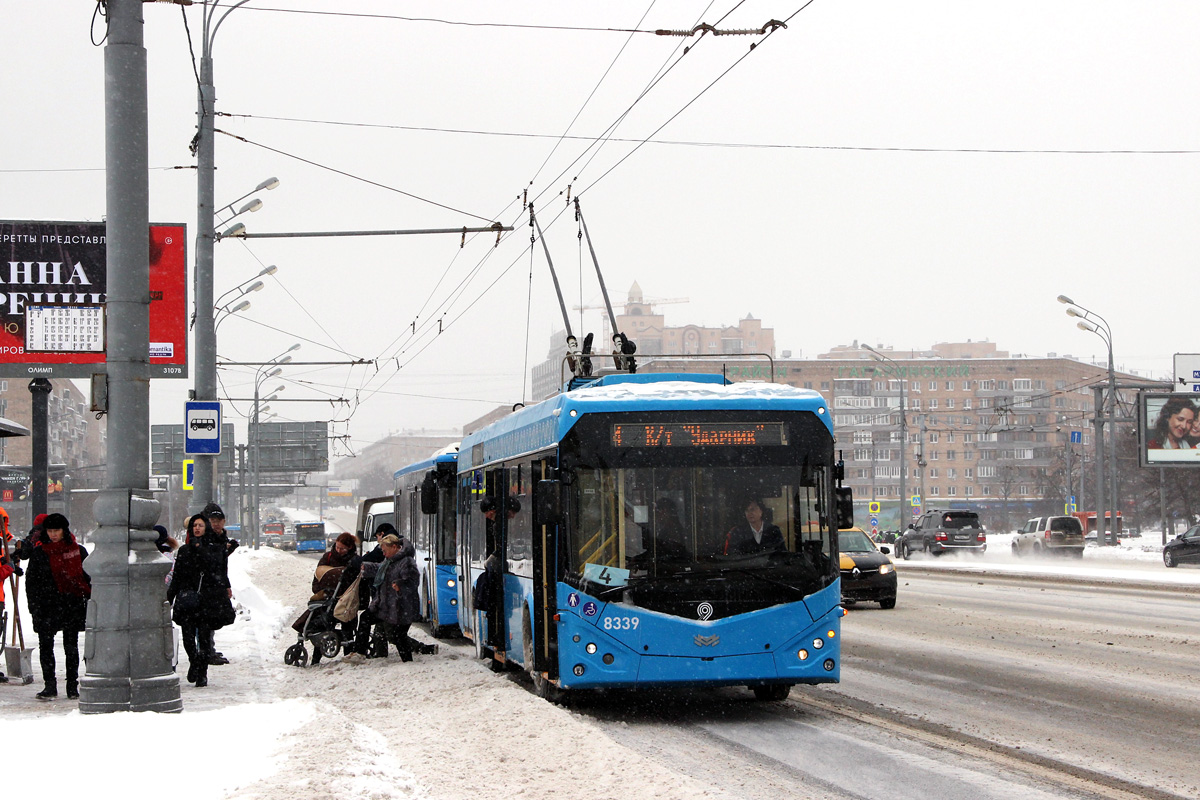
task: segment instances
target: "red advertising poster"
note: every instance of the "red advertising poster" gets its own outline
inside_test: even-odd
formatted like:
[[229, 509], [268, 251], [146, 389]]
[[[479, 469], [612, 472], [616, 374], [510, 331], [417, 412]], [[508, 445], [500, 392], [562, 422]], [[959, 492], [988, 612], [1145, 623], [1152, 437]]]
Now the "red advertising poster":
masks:
[[[0, 377], [50, 377], [83, 378], [97, 372], [106, 359], [103, 351], [87, 351], [70, 336], [38, 330], [36, 345], [30, 341], [27, 321], [42, 311], [77, 307], [80, 314], [58, 318], [51, 323], [66, 327], [107, 301], [106, 227], [103, 223], [0, 221], [0, 334]], [[149, 298], [149, 376], [187, 378], [187, 333], [186, 226], [179, 224], [150, 225]]]

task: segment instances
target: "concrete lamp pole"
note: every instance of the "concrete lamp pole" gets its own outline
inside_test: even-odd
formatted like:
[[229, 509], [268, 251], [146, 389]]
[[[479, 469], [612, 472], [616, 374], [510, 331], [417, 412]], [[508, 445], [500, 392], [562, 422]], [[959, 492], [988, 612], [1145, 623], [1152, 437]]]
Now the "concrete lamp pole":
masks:
[[86, 669], [79, 686], [79, 710], [85, 714], [125, 711], [182, 711], [179, 682], [171, 663], [173, 644], [170, 610], [165, 600], [165, 577], [171, 563], [156, 550], [152, 527], [159, 519], [160, 505], [149, 492], [149, 236], [147, 58], [143, 43], [143, 0], [108, 0], [105, 62], [105, 118], [107, 285], [108, 464], [106, 482], [93, 507], [98, 526], [86, 567], [92, 581], [83, 652]]
[[[263, 382], [282, 373], [282, 365], [292, 361], [290, 353], [300, 349], [301, 345], [296, 342], [283, 353], [258, 367], [255, 376], [254, 402], [251, 422], [252, 436], [252, 489], [251, 510], [253, 530], [253, 547], [258, 550], [261, 540], [260, 496], [261, 472], [260, 415], [263, 409], [260, 397], [261, 386]], [[280, 386], [270, 397], [275, 397], [284, 387]]]
[[902, 534], [906, 528], [912, 514], [904, 513], [908, 503], [906, 487], [907, 453], [907, 433], [905, 387], [905, 381], [899, 365], [891, 358], [864, 344], [864, 348], [876, 356], [876, 360], [890, 362], [894, 368], [899, 388], [900, 416], [900, 482], [899, 486], [900, 502], [898, 525]]
[[[1097, 506], [1097, 542], [1099, 546], [1116, 545], [1117, 509], [1117, 484], [1115, 442], [1116, 438], [1117, 394], [1111, 329], [1104, 318], [1064, 295], [1059, 295], [1056, 300], [1071, 307], [1066, 310], [1066, 315], [1080, 319], [1076, 327], [1097, 335], [1106, 344], [1108, 355], [1108, 390], [1106, 399], [1100, 389], [1096, 389], [1096, 402], [1095, 427], [1097, 464], [1096, 480], [1097, 484], [1096, 502]], [[1106, 517], [1111, 508], [1112, 536], [1106, 533]], [[1105, 493], [1105, 459], [1108, 463], [1109, 497]], [[1106, 425], [1108, 429], [1107, 456], [1102, 455]]]
[[[215, 209], [214, 190], [215, 157], [214, 148], [215, 92], [213, 81], [212, 47], [219, 27], [232, 11], [250, 0], [241, 0], [227, 7], [221, 7], [221, 0], [214, 0], [201, 6], [202, 24], [197, 116], [198, 120], [195, 150], [197, 161], [197, 228], [195, 270], [195, 355], [194, 400], [217, 401], [215, 307], [213, 302], [214, 266], [214, 245], [219, 239], [237, 235], [246, 229], [239, 223], [219, 236], [215, 230], [217, 214], [258, 191], [276, 188], [279, 182], [274, 177], [263, 182], [251, 192], [219, 209]], [[199, 508], [214, 500], [216, 455], [195, 455], [193, 503]], [[263, 205], [257, 199], [221, 222], [224, 226], [241, 213], [257, 211]]]

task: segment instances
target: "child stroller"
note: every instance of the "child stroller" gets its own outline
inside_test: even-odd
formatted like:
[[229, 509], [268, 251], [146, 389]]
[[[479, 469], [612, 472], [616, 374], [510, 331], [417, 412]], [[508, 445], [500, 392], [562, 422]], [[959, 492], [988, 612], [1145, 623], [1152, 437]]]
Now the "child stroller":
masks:
[[318, 652], [322, 657], [331, 658], [337, 655], [344, 645], [350, 646], [352, 642], [343, 642], [338, 630], [339, 621], [334, 615], [334, 609], [346, 586], [344, 569], [337, 582], [334, 592], [319, 592], [311, 598], [304, 613], [291, 625], [298, 633], [298, 641], [286, 649], [284, 656], [285, 665], [304, 667], [309, 664], [309, 653], [303, 644], [306, 640], [313, 646], [315, 663]]

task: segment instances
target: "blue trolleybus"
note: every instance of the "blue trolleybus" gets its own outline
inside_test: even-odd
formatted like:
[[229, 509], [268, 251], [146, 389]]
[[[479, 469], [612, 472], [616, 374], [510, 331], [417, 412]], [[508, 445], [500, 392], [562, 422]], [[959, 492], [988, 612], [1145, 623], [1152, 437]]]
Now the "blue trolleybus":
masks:
[[458, 585], [456, 562], [456, 503], [455, 498], [457, 449], [457, 444], [426, 460], [404, 467], [394, 473], [394, 504], [397, 529], [414, 544], [421, 573], [420, 596], [422, 617], [428, 622], [431, 635], [440, 638], [458, 633]]
[[327, 548], [324, 522], [305, 522], [303, 523], [295, 523], [293, 527], [295, 536], [297, 552], [311, 552], [324, 553]]
[[817, 392], [770, 384], [726, 383], [721, 375], [613, 374], [519, 411], [463, 439], [458, 457], [459, 626], [481, 657], [529, 672], [539, 695], [555, 700], [570, 690], [616, 687], [747, 686], [763, 700], [785, 699], [792, 685], [838, 682], [841, 608], [836, 529], [851, 524], [849, 489], [840, 489], [829, 408]]

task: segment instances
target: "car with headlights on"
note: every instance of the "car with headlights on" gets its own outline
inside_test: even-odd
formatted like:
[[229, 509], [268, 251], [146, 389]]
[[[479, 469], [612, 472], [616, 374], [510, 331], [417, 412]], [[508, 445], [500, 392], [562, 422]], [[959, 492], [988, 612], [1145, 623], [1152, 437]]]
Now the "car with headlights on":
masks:
[[877, 546], [861, 528], [840, 529], [838, 536], [842, 600], [846, 603], [861, 601], [878, 602], [883, 609], [895, 608], [898, 583], [894, 564], [889, 557], [890, 548]]
[[1182, 563], [1200, 563], [1200, 525], [1193, 525], [1182, 534], [1166, 544], [1163, 548], [1163, 559], [1166, 567], [1175, 567]]

